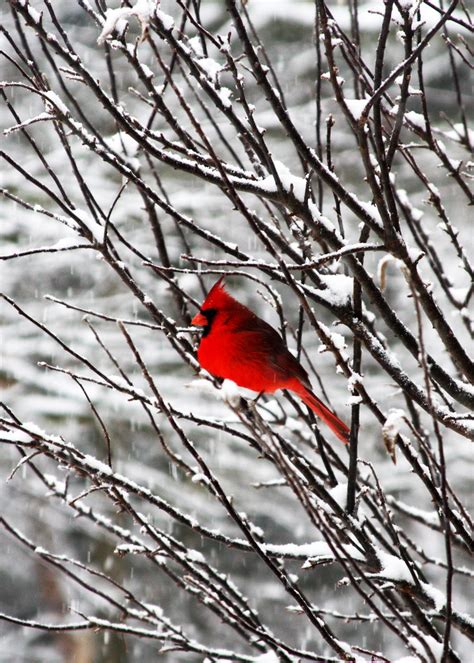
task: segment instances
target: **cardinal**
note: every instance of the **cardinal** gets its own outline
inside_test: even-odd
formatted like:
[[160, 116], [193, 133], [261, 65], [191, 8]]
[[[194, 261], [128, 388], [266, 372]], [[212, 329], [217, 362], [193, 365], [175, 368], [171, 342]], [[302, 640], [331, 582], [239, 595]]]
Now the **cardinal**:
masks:
[[210, 290], [198, 313], [193, 317], [192, 324], [204, 328], [198, 351], [198, 359], [201, 366], [213, 376], [231, 380], [240, 386], [261, 393], [272, 393], [279, 389], [286, 389], [297, 395], [333, 432], [341, 441], [347, 444], [349, 437], [349, 429], [314, 393], [307, 373], [295, 357], [290, 353], [278, 332], [249, 309], [231, 296], [226, 290], [221, 277]]

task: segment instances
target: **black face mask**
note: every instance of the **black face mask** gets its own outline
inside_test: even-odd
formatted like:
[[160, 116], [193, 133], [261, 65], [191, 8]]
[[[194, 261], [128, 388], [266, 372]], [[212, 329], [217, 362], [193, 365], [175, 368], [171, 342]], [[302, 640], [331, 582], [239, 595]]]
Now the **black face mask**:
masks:
[[217, 314], [217, 309], [209, 308], [211, 309], [200, 310], [200, 313], [205, 317], [207, 321], [207, 325], [204, 327], [202, 337], [203, 338], [207, 336], [210, 333], [212, 325], [214, 319]]

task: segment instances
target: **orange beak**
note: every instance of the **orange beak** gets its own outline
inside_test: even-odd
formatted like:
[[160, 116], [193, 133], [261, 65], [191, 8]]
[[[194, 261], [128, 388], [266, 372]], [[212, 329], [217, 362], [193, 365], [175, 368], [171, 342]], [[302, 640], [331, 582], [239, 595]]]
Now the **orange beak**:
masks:
[[194, 317], [191, 322], [192, 325], [197, 326], [206, 326], [208, 325], [208, 321], [206, 317], [201, 313], [199, 311]]

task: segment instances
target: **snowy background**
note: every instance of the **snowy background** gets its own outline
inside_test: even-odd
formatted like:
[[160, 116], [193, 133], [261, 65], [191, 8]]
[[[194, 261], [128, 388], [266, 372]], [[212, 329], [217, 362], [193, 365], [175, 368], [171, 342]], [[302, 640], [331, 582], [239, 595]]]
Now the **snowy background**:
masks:
[[[223, 507], [207, 489], [199, 469], [162, 415], [156, 415], [167, 444], [196, 470], [193, 477], [167, 457], [141, 403], [118, 391], [92, 382], [81, 383], [46, 365], [85, 375], [87, 371], [45, 329], [114, 380], [118, 373], [89, 327], [89, 322], [136, 388], [151, 393], [115, 319], [147, 324], [126, 325], [164, 399], [180, 414], [179, 422], [236, 506], [261, 531], [267, 544], [309, 544], [322, 538], [288, 487], [270, 485], [282, 477], [245, 439], [195, 422], [198, 418], [244, 431], [237, 415], [213, 386], [182, 360], [147, 309], [86, 238], [38, 209], [61, 213], [60, 206], [4, 159], [0, 170], [0, 186], [29, 204], [30, 210], [6, 197], [0, 203], [1, 257], [23, 254], [0, 262], [0, 289], [44, 329], [24, 317], [4, 299], [0, 304], [0, 397], [20, 421], [33, 423], [49, 435], [58, 435], [86, 454], [106, 463], [107, 453], [102, 427], [91, 411], [90, 399], [111, 436], [114, 470], [153, 492], [186, 518], [238, 540], [242, 535]], [[97, 569], [165, 611], [166, 616], [202, 644], [251, 655], [249, 647], [189, 592], [182, 591], [144, 555], [114, 554], [118, 541], [53, 495], [26, 462], [9, 478], [19, 459], [17, 446], [3, 444], [0, 455], [0, 495], [3, 518], [33, 542], [33, 550], [0, 527], [0, 612], [41, 622], [80, 621], [85, 613], [112, 619], [111, 607], [34, 554], [34, 545], [76, 559]], [[141, 172], [151, 187], [164, 192], [169, 203], [201, 229], [235, 245], [257, 261], [274, 261], [238, 211], [215, 185], [148, 157], [128, 136], [120, 136], [112, 118], [85, 86], [70, 76], [67, 83], [78, 107], [110, 147]], [[124, 181], [119, 172], [75, 139], [70, 140], [73, 157], [97, 207], [112, 212], [111, 221], [126, 241], [120, 244], [120, 259], [145, 295], [180, 327], [189, 326], [167, 281], [143, 262], [162, 263], [142, 195], [130, 183], [113, 205]], [[254, 553], [243, 553], [205, 537], [162, 510], [131, 497], [151, 523], [205, 556], [206, 560], [231, 579], [281, 640], [323, 655], [333, 655], [303, 614], [287, 610], [293, 601]], [[279, 79], [295, 124], [310, 147], [315, 145], [315, 63], [313, 2], [252, 1], [247, 8]], [[53, 183], [32, 144], [22, 132], [5, 129], [45, 112], [45, 103], [26, 89], [10, 88], [0, 102], [1, 146], [29, 175], [53, 188], [60, 199], [70, 201], [94, 236], [103, 231], [94, 224], [69, 159], [49, 119], [30, 125], [27, 131], [50, 168], [59, 175], [60, 187]], [[163, 643], [109, 632], [47, 633], [0, 621], [0, 661], [155, 661]], [[100, 31], [80, 4], [56, 1], [53, 7], [82, 62], [109, 95], [115, 87], [121, 107], [145, 124], [150, 116], [142, 84], [120, 49], [106, 51], [96, 42]], [[362, 406], [359, 457], [374, 464], [385, 494], [437, 521], [430, 495], [401, 454], [394, 466], [385, 450], [379, 422]], [[315, 549], [288, 549], [302, 558], [285, 563], [304, 591], [320, 607], [346, 614], [371, 612], [361, 599], [340, 581], [346, 573], [335, 564], [302, 569], [305, 558], [315, 556]], [[453, 292], [462, 300], [470, 281], [439, 223], [436, 212], [405, 160], [396, 161], [397, 189], [406, 191], [411, 206], [423, 213], [423, 225], [442, 261]], [[359, 154], [327, 79], [321, 83], [322, 118], [333, 115], [332, 156], [339, 179], [363, 201], [371, 202]], [[430, 47], [424, 67], [426, 91], [437, 127], [448, 134], [460, 119], [446, 51], [441, 38]], [[303, 343], [316, 392], [321, 381], [331, 405], [346, 422], [350, 420], [351, 393], [330, 352], [321, 352], [321, 342], [310, 325], [304, 326]], [[180, 256], [191, 253], [206, 260], [227, 257], [203, 236], [156, 209], [171, 266], [184, 269], [193, 265]], [[429, 151], [416, 157], [436, 188], [468, 251], [472, 249], [472, 224], [457, 186]], [[247, 94], [274, 158], [301, 177], [300, 161], [261, 91], [248, 77]], [[394, 635], [379, 624], [332, 619], [339, 638], [398, 660], [409, 653]], [[472, 448], [470, 442], [447, 428], [442, 431], [449, 479], [467, 509], [472, 499]], [[262, 403], [262, 415], [295, 444], [305, 444], [316, 465], [321, 463], [310, 441], [312, 432], [282, 395]], [[363, 355], [364, 385], [383, 411], [408, 408], [403, 393], [367, 352]], [[229, 290], [277, 328], [281, 323], [266, 289], [242, 275], [228, 278]], [[402, 272], [394, 261], [387, 264], [385, 297], [404, 323], [416, 333], [414, 306]], [[444, 538], [397, 510], [396, 523], [435, 558], [444, 558]], [[78, 501], [140, 537], [138, 524], [98, 490]], [[382, 19], [376, 2], [362, 4], [359, 13], [361, 41], [370, 65]], [[56, 487], [67, 479], [67, 492], [78, 497], [90, 481], [42, 455], [35, 461]], [[275, 281], [268, 284], [281, 299], [291, 348], [297, 347], [290, 330], [298, 327], [299, 303], [288, 287]], [[229, 16], [220, 2], [202, 2], [200, 20], [213, 34], [226, 35], [230, 29]], [[417, 384], [423, 386], [423, 372], [391, 330], [379, 324], [392, 352]], [[175, 273], [176, 283], [198, 303], [216, 276]], [[434, 281], [444, 314], [467, 350], [472, 342], [460, 310], [454, 310]], [[33, 30], [27, 29], [28, 42], [51, 87], [69, 105]], [[468, 613], [474, 599], [466, 575], [454, 574], [454, 608]], [[425, 344], [449, 374], [455, 370], [425, 318]], [[333, 332], [343, 335], [349, 356], [353, 342], [349, 328], [335, 323], [330, 311], [315, 307], [315, 315]], [[140, 60], [152, 70], [157, 90], [165, 81], [149, 43], [138, 44]], [[250, 171], [251, 166], [229, 123], [216, 113], [217, 126]], [[403, 58], [403, 46], [393, 31], [386, 57], [387, 72]], [[162, 94], [180, 124], [188, 128], [190, 123], [169, 87]], [[341, 28], [350, 32], [350, 12], [345, 3], [336, 3], [333, 16]], [[359, 241], [358, 219], [344, 209], [347, 242]], [[432, 585], [443, 591], [445, 571], [430, 563], [425, 570]], [[203, 654], [162, 652], [165, 662], [205, 660]], [[452, 637], [452, 645], [467, 662], [472, 645], [457, 632]], [[21, 79], [11, 60], [2, 58], [2, 80]], [[254, 195], [243, 193], [246, 203], [265, 219], [266, 209]], [[175, 141], [164, 118], [157, 114], [152, 128]], [[343, 506], [347, 479], [338, 473], [339, 485], [330, 490]], [[131, 16], [127, 40], [135, 47], [141, 24]], [[465, 150], [444, 136], [451, 159], [465, 158]], [[376, 276], [381, 254], [366, 254], [366, 270]], [[14, 18], [4, 3], [0, 21], [14, 35]], [[180, 8], [170, 0], [160, 7], [179, 22]], [[334, 219], [332, 193], [324, 191], [324, 213]], [[208, 117], [199, 109], [198, 116], [206, 133], [215, 135]], [[326, 274], [348, 274], [343, 262], [335, 262]], [[189, 104], [198, 104], [182, 78], [178, 81]], [[0, 46], [18, 61], [11, 44], [2, 33]], [[468, 555], [456, 550], [456, 565], [468, 566]], [[419, 97], [412, 97], [407, 110], [420, 112]], [[345, 451], [328, 435], [337, 455], [347, 460]], [[220, 79], [237, 97], [228, 72]], [[162, 57], [169, 61], [171, 52], [157, 40]], [[426, 11], [426, 26], [432, 25], [439, 15]], [[20, 118], [13, 118], [5, 99], [13, 104]], [[277, 421], [282, 406], [288, 417], [283, 423]], [[268, 283], [264, 272], [247, 270]], [[183, 332], [196, 346], [198, 336]], [[421, 417], [427, 427], [431, 417], [422, 412]], [[407, 230], [407, 243], [417, 247]], [[47, 246], [48, 252], [28, 252]], [[30, 4], [44, 11], [43, 2]]]

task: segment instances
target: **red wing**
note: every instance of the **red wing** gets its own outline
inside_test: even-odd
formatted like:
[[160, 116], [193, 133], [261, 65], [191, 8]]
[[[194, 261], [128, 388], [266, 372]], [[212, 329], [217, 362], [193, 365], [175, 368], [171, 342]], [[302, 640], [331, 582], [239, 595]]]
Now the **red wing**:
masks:
[[310, 386], [309, 378], [305, 370], [294, 356], [287, 348], [278, 332], [266, 322], [255, 316], [256, 321], [249, 321], [248, 331], [244, 328], [242, 332], [255, 335], [255, 342], [253, 343], [249, 340], [250, 348], [259, 343], [261, 351], [265, 353], [268, 361], [272, 368], [278, 375], [281, 379], [286, 380], [290, 378], [297, 378], [305, 385]]
[[269, 325], [261, 320], [257, 319], [258, 325], [255, 320], [248, 320], [237, 329], [222, 331], [213, 342], [214, 352], [205, 352], [205, 343], [207, 339], [203, 339], [199, 357], [202, 365], [214, 375], [231, 379], [241, 386], [257, 391], [263, 391], [272, 392], [280, 388], [285, 388], [287, 382], [292, 379], [297, 378], [304, 384], [309, 385], [308, 376], [299, 363], [287, 349], [278, 333]]

